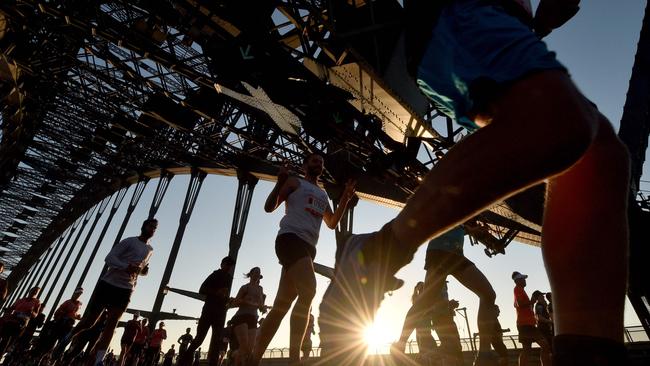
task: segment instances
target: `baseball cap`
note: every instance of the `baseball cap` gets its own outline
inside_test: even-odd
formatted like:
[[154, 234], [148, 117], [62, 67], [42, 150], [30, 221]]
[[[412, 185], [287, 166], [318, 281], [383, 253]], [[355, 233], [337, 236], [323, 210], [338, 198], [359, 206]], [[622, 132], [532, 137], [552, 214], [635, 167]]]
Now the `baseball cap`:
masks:
[[512, 273], [512, 279], [515, 280], [522, 279], [526, 279], [528, 276], [519, 272], [516, 271]]

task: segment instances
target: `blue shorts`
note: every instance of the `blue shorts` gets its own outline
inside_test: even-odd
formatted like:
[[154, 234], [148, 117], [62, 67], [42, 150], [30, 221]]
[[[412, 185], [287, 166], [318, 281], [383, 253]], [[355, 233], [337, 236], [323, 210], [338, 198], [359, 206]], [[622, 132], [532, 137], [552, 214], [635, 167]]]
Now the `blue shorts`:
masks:
[[476, 125], [470, 118], [471, 112], [477, 112], [488, 103], [487, 99], [499, 88], [534, 71], [556, 69], [567, 70], [555, 59], [555, 53], [549, 51], [544, 43], [519, 19], [509, 14], [500, 6], [493, 1], [479, 0], [457, 0], [442, 10], [417, 71], [417, 83], [421, 90], [437, 106], [439, 110], [466, 128], [477, 129]]

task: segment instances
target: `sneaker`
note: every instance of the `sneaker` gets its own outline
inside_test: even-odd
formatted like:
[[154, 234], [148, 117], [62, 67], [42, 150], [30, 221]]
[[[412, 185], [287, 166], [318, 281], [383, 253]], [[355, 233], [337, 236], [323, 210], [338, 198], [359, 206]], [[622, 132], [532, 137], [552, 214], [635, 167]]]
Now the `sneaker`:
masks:
[[369, 234], [353, 235], [348, 239], [338, 265], [335, 277], [327, 289], [320, 306], [320, 315], [319, 319], [321, 346], [321, 357], [325, 365], [334, 364], [342, 366], [363, 364], [366, 354], [367, 345], [364, 338], [364, 330], [373, 323], [375, 315], [386, 292], [395, 290], [403, 285], [403, 281], [395, 279], [385, 264], [369, 262], [365, 259], [362, 249], [370, 245], [377, 245], [378, 232]]

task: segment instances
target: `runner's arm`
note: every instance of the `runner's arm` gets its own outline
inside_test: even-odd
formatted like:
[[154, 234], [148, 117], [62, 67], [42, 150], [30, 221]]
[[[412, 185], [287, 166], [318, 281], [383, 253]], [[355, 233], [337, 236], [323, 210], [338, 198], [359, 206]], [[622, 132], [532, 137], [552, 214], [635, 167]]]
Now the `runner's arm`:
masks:
[[345, 187], [340, 199], [339, 204], [333, 213], [329, 204], [323, 215], [323, 219], [327, 226], [331, 229], [335, 229], [344, 213], [348, 203], [353, 196], [355, 192], [356, 180], [347, 180]]
[[289, 194], [296, 188], [299, 183], [295, 177], [289, 177], [287, 167], [281, 167], [278, 173], [276, 184], [273, 189], [270, 193], [265, 202], [264, 207], [265, 211], [269, 213], [273, 212], [281, 203], [285, 201]]

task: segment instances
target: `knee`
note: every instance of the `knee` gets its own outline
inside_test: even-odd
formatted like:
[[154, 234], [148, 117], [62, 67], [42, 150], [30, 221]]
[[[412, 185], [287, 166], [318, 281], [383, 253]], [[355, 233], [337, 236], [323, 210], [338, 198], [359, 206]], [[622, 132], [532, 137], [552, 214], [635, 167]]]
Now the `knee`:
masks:
[[315, 286], [311, 287], [312, 286], [305, 288], [299, 290], [298, 297], [297, 303], [298, 302], [302, 304], [308, 304], [310, 305], [316, 293], [316, 289]]
[[612, 170], [616, 170], [619, 176], [624, 177], [629, 176], [630, 166], [630, 154], [627, 147], [618, 137], [605, 117], [602, 117], [601, 122], [601, 127], [607, 131], [602, 132], [603, 136], [599, 146], [603, 149], [599, 159], [603, 165], [603, 169], [612, 172]]
[[491, 304], [494, 304], [496, 299], [496, 293], [491, 287], [487, 289], [481, 294], [480, 295], [480, 302], [488, 305]]
[[285, 300], [279, 299], [277, 300], [276, 300], [271, 310], [271, 312], [278, 313], [283, 315], [287, 313], [289, 310], [291, 306], [292, 302]]

